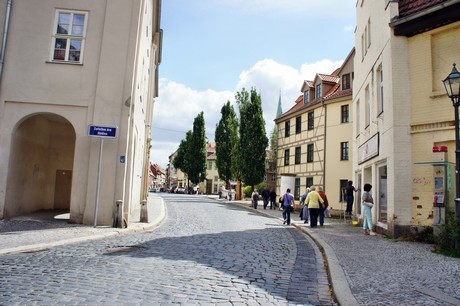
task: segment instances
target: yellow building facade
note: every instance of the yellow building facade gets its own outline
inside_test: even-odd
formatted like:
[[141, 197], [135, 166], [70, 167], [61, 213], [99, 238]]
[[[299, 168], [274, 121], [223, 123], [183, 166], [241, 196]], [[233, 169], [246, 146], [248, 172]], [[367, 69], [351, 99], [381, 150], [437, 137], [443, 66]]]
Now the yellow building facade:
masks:
[[348, 56], [341, 67], [329, 75], [318, 73], [312, 81], [304, 81], [301, 88], [302, 95], [297, 99], [293, 107], [275, 119], [278, 129], [277, 194], [283, 194], [289, 187], [297, 200], [310, 186], [322, 186], [328, 197], [329, 203], [333, 210], [341, 210], [343, 205], [342, 190], [351, 176], [352, 172], [351, 155], [351, 138], [352, 132], [351, 113], [354, 48]]
[[[435, 192], [435, 177], [438, 177], [436, 171], [444, 171], [445, 182], [442, 189], [446, 189], [445, 200], [448, 207], [454, 208], [455, 188], [455, 132], [454, 109], [451, 101], [447, 96], [442, 82], [452, 70], [452, 63], [460, 63], [460, 21], [445, 26], [413, 36], [408, 38], [408, 48], [410, 72], [410, 85], [412, 109], [411, 113], [412, 157], [414, 164], [412, 175], [413, 203], [412, 224], [425, 226], [439, 223], [440, 219], [437, 215], [437, 209], [432, 206]], [[446, 158], [441, 157], [445, 164], [436, 164], [443, 153], [433, 153], [432, 149], [437, 146], [446, 146], [448, 150]]]

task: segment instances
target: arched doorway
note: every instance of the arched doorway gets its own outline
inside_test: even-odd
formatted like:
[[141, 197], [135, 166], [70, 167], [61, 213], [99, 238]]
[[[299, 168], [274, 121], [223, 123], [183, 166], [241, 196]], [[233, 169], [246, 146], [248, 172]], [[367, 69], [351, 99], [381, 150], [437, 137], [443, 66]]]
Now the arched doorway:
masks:
[[24, 119], [13, 132], [9, 162], [4, 217], [11, 217], [42, 210], [50, 210], [69, 211], [76, 135], [73, 127], [68, 120], [58, 115], [49, 113], [43, 113], [30, 116]]

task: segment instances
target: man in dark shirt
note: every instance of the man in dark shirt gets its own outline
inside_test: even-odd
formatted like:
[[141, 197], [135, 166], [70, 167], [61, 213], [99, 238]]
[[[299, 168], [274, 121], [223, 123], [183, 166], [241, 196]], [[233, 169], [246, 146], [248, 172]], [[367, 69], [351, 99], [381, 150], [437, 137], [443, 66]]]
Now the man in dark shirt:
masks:
[[266, 209], [267, 206], [269, 201], [270, 192], [267, 186], [262, 192], [263, 204], [264, 209]]
[[270, 204], [270, 209], [275, 209], [277, 208], [276, 203], [277, 198], [276, 200], [277, 195], [275, 189], [272, 189], [269, 194]]
[[346, 188], [346, 197], [347, 205], [345, 213], [347, 215], [352, 215], [352, 211], [354, 199], [354, 192], [355, 192], [359, 191], [353, 186], [353, 182], [352, 181], [348, 181], [348, 185]]

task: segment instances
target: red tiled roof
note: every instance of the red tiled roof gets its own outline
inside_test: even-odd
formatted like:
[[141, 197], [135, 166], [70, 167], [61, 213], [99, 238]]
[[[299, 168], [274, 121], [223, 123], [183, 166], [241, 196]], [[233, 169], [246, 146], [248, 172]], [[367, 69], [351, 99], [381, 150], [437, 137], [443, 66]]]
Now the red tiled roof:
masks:
[[334, 76], [338, 76], [338, 73], [342, 67], [338, 67], [340, 68], [335, 69], [330, 75]]
[[450, 0], [399, 0], [399, 18], [404, 17], [409, 15], [423, 10], [439, 4]]
[[340, 78], [338, 76], [328, 75], [318, 73], [317, 76], [323, 81], [334, 83], [335, 83], [339, 82]]
[[347, 89], [349, 90], [344, 90], [342, 91], [338, 90], [330, 94], [329, 96], [325, 97], [325, 99], [330, 100], [336, 98], [343, 97], [348, 95], [352, 95], [352, 89]]

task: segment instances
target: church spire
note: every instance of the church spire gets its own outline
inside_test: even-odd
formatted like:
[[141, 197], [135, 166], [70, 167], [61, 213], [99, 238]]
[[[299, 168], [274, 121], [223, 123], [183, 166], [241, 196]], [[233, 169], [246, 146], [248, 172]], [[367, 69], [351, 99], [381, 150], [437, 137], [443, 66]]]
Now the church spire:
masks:
[[280, 89], [279, 98], [277, 112], [276, 117], [279, 117], [282, 113], [281, 98], [281, 91]]

